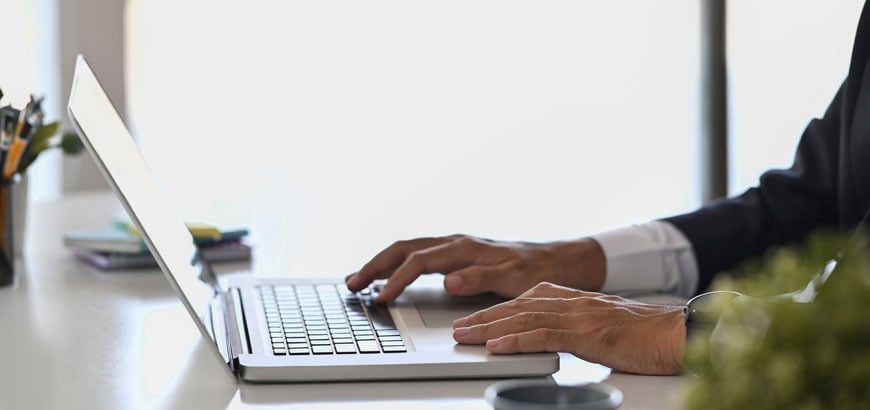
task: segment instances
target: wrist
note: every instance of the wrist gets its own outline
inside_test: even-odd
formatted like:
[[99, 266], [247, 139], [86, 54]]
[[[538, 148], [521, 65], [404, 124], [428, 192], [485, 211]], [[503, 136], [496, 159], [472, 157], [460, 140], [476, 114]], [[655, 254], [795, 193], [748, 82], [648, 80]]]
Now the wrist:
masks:
[[673, 364], [672, 374], [679, 374], [684, 366], [684, 357], [687, 340], [686, 313], [684, 309], [676, 309], [670, 315], [668, 326], [669, 331], [666, 337], [665, 346], [671, 347], [668, 351], [670, 356], [669, 362]]
[[581, 238], [576, 240], [556, 242], [552, 244], [552, 250], [556, 254], [561, 266], [553, 271], [559, 278], [554, 278], [553, 282], [581, 290], [594, 291], [600, 290], [604, 283], [606, 272], [606, 259], [602, 248], [596, 241], [590, 238]]

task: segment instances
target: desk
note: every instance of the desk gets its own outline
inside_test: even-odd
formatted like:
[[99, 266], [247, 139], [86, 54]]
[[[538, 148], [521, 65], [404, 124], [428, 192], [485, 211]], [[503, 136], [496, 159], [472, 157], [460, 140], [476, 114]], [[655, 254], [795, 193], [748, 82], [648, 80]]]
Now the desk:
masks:
[[[64, 231], [104, 226], [121, 208], [109, 192], [71, 195], [55, 202], [32, 205], [30, 222], [27, 229], [24, 257], [19, 262], [19, 279], [15, 286], [0, 289], [0, 349], [4, 369], [0, 375], [0, 408], [18, 409], [31, 408], [242, 408], [257, 405], [280, 408], [296, 407], [333, 408], [353, 403], [375, 408], [452, 408], [487, 409], [482, 399], [483, 390], [494, 380], [345, 383], [290, 385], [262, 385], [240, 384], [213, 358], [161, 273], [155, 270], [103, 273], [80, 262], [63, 248], [61, 236]], [[673, 393], [677, 388], [680, 378], [610, 374], [610, 370], [566, 355], [562, 360], [563, 369], [553, 377], [563, 383], [605, 379], [622, 390], [625, 396], [624, 409], [674, 409]], [[239, 264], [221, 265], [222, 270], [239, 269]]]

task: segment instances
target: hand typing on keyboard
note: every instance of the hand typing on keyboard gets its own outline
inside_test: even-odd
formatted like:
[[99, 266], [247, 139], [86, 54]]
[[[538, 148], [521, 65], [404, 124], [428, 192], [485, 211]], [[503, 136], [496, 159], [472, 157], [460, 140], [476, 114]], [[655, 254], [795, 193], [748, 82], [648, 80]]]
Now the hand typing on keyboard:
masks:
[[599, 244], [590, 238], [547, 243], [501, 242], [460, 235], [438, 238], [424, 238], [398, 242], [383, 250], [357, 272], [347, 277], [347, 287], [353, 291], [361, 291], [377, 279], [389, 280], [374, 300], [381, 302], [392, 301], [421, 274], [444, 273], [444, 287], [449, 294], [470, 295], [488, 292], [515, 299], [456, 321], [453, 338], [461, 344], [485, 344], [489, 352], [501, 354], [552, 351], [570, 352], [583, 359], [598, 362], [619, 370], [651, 374], [673, 374], [679, 372], [679, 358], [685, 342], [685, 329], [682, 309], [669, 306], [649, 305], [577, 289], [598, 290], [604, 284], [605, 256]]
[[378, 302], [388, 302], [393, 300], [420, 275], [432, 273], [441, 273], [445, 275], [444, 286], [449, 293], [457, 295], [469, 295], [491, 292], [503, 297], [515, 297], [541, 282], [550, 282], [579, 289], [598, 290], [604, 281], [604, 255], [599, 245], [590, 239], [544, 243], [512, 242], [496, 241], [461, 235], [454, 235], [440, 238], [423, 238], [397, 242], [382, 251], [355, 273], [346, 278], [347, 287], [353, 291], [360, 291], [377, 279], [389, 279], [377, 297]]

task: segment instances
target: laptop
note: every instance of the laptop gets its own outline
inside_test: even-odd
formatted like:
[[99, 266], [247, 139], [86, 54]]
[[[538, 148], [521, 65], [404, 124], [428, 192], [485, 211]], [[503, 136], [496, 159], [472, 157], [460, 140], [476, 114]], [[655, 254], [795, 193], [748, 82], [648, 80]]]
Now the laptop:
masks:
[[459, 345], [452, 339], [452, 320], [501, 301], [489, 296], [461, 297], [447, 295], [441, 286], [412, 285], [394, 302], [388, 305], [373, 304], [374, 288], [351, 294], [344, 286], [343, 279], [310, 279], [243, 274], [219, 277], [208, 262], [199, 257], [191, 235], [164, 192], [158, 185], [131, 135], [84, 58], [78, 55], [68, 106], [69, 116], [90, 153], [137, 228], [170, 284], [213, 353], [241, 380], [256, 382], [292, 382], [459, 378], [486, 378], [548, 375], [558, 370], [559, 360], [556, 353], [492, 355], [482, 346]]

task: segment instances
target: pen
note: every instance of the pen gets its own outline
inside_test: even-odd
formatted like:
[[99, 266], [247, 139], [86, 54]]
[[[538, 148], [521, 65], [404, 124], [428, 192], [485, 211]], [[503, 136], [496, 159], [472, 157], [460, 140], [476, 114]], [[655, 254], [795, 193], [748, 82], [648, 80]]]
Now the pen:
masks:
[[6, 151], [8, 147], [7, 142], [7, 133], [6, 129], [7, 117], [5, 108], [0, 108], [0, 170], [5, 163]]
[[22, 135], [23, 138], [29, 141], [33, 131], [39, 129], [43, 124], [44, 113], [42, 109], [42, 102], [44, 97], [38, 98], [31, 94], [31, 99], [28, 112], [26, 114], [26, 121]]
[[6, 143], [7, 137], [6, 126], [7, 118], [5, 110], [0, 109], [0, 149], [4, 150], [8, 147]]
[[3, 165], [3, 178], [7, 180], [16, 172], [18, 165], [28, 141], [20, 136], [26, 121], [27, 115], [33, 104], [28, 103], [20, 113], [19, 117], [19, 121], [16, 127], [15, 133], [12, 138], [12, 142], [9, 146], [5, 162]]

